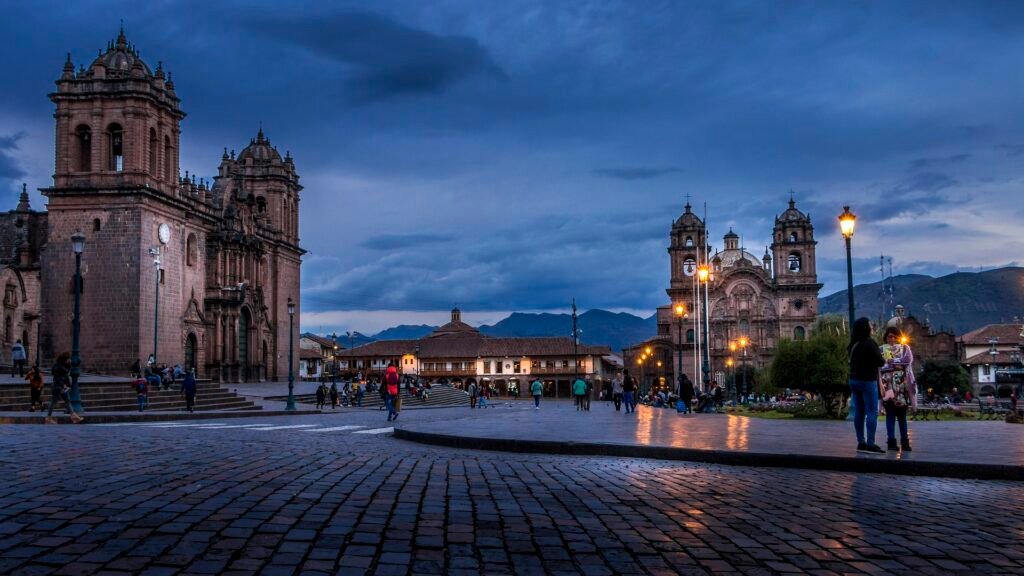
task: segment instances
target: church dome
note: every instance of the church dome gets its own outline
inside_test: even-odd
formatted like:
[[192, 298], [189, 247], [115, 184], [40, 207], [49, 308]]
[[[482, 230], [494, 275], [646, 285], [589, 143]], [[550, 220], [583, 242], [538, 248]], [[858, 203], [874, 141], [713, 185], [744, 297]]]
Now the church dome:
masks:
[[148, 65], [143, 61], [132, 45], [127, 42], [123, 28], [115, 41], [109, 44], [106, 52], [99, 55], [93, 62], [91, 68], [100, 65], [105, 67], [107, 76], [128, 75], [134, 67], [139, 66], [146, 77], [152, 76], [152, 72]]
[[278, 151], [272, 146], [269, 139], [265, 137], [262, 128], [260, 128], [257, 137], [251, 141], [249, 145], [240, 152], [238, 156], [238, 162], [244, 162], [250, 157], [257, 162], [262, 162], [281, 161], [282, 159]]
[[788, 204], [788, 209], [776, 218], [778, 222], [784, 222], [788, 223], [793, 222], [808, 222], [810, 218], [795, 207], [795, 200], [791, 197]]
[[679, 217], [674, 224], [675, 227], [696, 227], [703, 226], [703, 223], [697, 215], [692, 212], [692, 208], [689, 202], [686, 203], [684, 214]]

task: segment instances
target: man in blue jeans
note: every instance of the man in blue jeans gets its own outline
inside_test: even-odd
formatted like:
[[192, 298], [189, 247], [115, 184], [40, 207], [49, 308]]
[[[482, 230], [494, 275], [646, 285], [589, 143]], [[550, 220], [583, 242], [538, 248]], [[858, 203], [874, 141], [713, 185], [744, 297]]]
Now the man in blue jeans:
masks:
[[848, 348], [850, 374], [849, 381], [851, 392], [851, 407], [854, 413], [854, 422], [858, 444], [857, 451], [861, 453], [874, 454], [882, 454], [886, 452], [874, 443], [878, 417], [878, 371], [885, 363], [879, 347], [871, 337], [870, 321], [866, 318], [860, 318], [854, 322], [851, 332], [851, 342]]
[[634, 399], [634, 395], [636, 391], [636, 381], [630, 374], [628, 370], [624, 370], [623, 377], [623, 401], [625, 408], [625, 413], [628, 414], [635, 411], [636, 404]]

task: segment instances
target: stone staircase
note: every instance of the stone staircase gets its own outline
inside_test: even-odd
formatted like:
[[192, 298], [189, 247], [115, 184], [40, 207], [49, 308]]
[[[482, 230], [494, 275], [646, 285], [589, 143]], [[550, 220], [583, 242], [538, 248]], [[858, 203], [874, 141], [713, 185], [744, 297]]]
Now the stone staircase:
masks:
[[[131, 379], [122, 382], [108, 383], [80, 383], [82, 403], [87, 412], [138, 411], [137, 397]], [[262, 407], [230, 390], [224, 385], [208, 381], [199, 381], [197, 385], [197, 390], [195, 410], [261, 410]], [[149, 390], [147, 411], [184, 411], [186, 405], [185, 396], [180, 392], [180, 383], [167, 391]], [[27, 385], [0, 387], [0, 411], [28, 411], [31, 403], [30, 391]], [[51, 390], [48, 376], [43, 391], [44, 404], [50, 401]], [[59, 402], [57, 408], [63, 410], [63, 402]]]

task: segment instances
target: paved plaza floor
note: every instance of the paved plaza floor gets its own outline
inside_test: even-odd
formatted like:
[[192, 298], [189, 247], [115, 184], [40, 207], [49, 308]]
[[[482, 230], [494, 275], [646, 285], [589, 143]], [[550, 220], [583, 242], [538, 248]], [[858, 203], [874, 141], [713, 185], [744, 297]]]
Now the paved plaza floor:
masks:
[[[512, 422], [495, 410], [441, 409], [403, 413], [394, 426], [379, 412], [351, 410], [334, 414], [240, 419], [72, 426], [0, 425], [0, 574], [290, 574], [799, 574], [1024, 574], [1024, 483], [734, 466], [637, 458], [506, 453], [424, 445], [394, 438], [393, 429], [459, 424], [468, 429]], [[640, 411], [637, 434], [658, 437], [659, 414]], [[565, 409], [566, 430], [578, 427]]]
[[[536, 411], [531, 403], [515, 402], [484, 411], [475, 418], [456, 418], [401, 426], [401, 438], [458, 447], [511, 451], [615, 455], [762, 465], [945, 476], [1024, 479], [1024, 426], [995, 421], [947, 421], [909, 422], [912, 452], [888, 452], [883, 455], [858, 455], [852, 421], [777, 420], [719, 414], [680, 415], [675, 410], [640, 406], [635, 413], [616, 412], [611, 403], [591, 402], [591, 411], [579, 412], [570, 403], [547, 401]], [[886, 435], [884, 421], [879, 421], [875, 441], [885, 447]]]

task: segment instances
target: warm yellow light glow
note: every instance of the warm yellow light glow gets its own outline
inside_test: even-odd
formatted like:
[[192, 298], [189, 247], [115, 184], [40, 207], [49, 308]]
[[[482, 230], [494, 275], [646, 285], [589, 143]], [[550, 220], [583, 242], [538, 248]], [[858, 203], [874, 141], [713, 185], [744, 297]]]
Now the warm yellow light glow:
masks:
[[706, 265], [703, 265], [698, 268], [698, 277], [701, 282], [705, 282], [708, 280], [710, 272]]
[[839, 217], [841, 232], [841, 234], [848, 239], [853, 237], [856, 221], [856, 216], [849, 210], [849, 206], [844, 206], [844, 211]]
[[739, 343], [740, 347], [744, 348], [748, 346], [749, 344], [749, 340], [746, 336], [742, 336], [741, 338], [740, 336]]
[[660, 361], [659, 362], [658, 360], [657, 365], [659, 368], [662, 366], [662, 362]]
[[903, 345], [905, 345], [909, 344], [910, 340], [908, 336], [904, 334], [899, 337], [899, 343]]
[[680, 304], [675, 307], [675, 311], [676, 315], [681, 317], [685, 315], [686, 311], [684, 304]]
[[651, 346], [650, 348], [649, 346], [645, 348], [645, 353], [648, 355], [650, 355], [652, 352]]
[[737, 345], [735, 341], [730, 341], [729, 344], [729, 349], [731, 352], [735, 352], [737, 348]]
[[731, 368], [733, 366], [734, 362], [732, 358], [727, 358], [726, 361], [726, 365]]
[[636, 363], [638, 364], [636, 365], [641, 365], [642, 363], [642, 358], [638, 358]]

